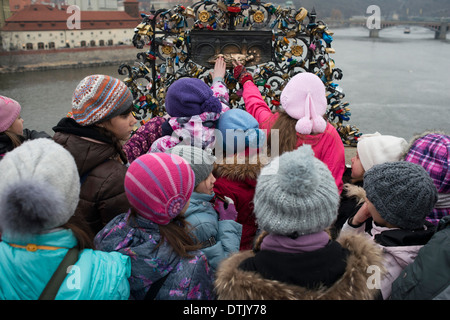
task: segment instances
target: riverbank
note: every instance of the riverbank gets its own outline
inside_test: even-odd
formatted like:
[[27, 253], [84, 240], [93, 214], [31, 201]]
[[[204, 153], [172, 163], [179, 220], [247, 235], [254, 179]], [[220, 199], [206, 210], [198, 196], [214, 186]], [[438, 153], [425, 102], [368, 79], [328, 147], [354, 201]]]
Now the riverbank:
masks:
[[40, 50], [0, 52], [0, 73], [11, 73], [48, 70], [63, 69], [69, 69], [115, 65], [119, 65], [122, 63], [133, 63], [136, 59], [136, 54], [140, 51], [133, 46], [120, 45], [120, 46], [97, 47], [75, 48], [69, 48], [49, 50], [42, 51]]

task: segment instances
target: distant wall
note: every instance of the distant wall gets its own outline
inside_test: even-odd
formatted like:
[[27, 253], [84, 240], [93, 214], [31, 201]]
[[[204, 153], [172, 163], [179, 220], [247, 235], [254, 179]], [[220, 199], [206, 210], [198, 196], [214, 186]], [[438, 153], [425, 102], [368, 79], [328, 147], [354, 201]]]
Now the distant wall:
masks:
[[79, 48], [65, 49], [43, 50], [0, 52], [0, 73], [20, 72], [36, 70], [55, 69], [105, 65], [116, 64], [127, 62], [129, 63], [135, 61], [137, 53], [143, 51], [131, 46], [115, 46], [113, 47]]

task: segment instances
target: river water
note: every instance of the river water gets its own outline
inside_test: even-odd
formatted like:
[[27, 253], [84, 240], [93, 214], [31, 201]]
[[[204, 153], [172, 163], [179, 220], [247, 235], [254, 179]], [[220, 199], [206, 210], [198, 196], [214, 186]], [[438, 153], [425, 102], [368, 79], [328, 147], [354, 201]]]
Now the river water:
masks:
[[[343, 70], [344, 78], [338, 82], [346, 95], [345, 100], [350, 103], [351, 119], [345, 123], [354, 125], [363, 133], [378, 132], [402, 137], [408, 140], [415, 134], [428, 130], [438, 130], [450, 132], [450, 61], [448, 57], [450, 50], [450, 40], [434, 40], [434, 32], [424, 28], [412, 27], [410, 34], [403, 34], [403, 28], [397, 27], [381, 30], [379, 39], [370, 39], [368, 30], [363, 28], [336, 29], [332, 45], [336, 52], [333, 56], [336, 66]], [[22, 106], [22, 116], [26, 128], [45, 131], [53, 136], [52, 127], [70, 110], [72, 93], [79, 81], [86, 76], [95, 73], [106, 74], [123, 79], [117, 72], [118, 65], [105, 67], [40, 71], [10, 74], [0, 74], [0, 94], [16, 99]]]

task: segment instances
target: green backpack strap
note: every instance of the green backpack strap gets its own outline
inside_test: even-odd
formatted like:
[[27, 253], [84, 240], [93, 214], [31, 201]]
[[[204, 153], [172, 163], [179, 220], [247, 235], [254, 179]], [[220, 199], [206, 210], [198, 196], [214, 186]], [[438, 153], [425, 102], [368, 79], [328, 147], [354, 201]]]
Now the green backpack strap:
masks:
[[65, 278], [67, 274], [67, 268], [72, 265], [73, 265], [77, 262], [79, 251], [77, 246], [73, 248], [69, 249], [67, 253], [61, 262], [49, 281], [40, 296], [38, 300], [54, 300], [61, 285]]

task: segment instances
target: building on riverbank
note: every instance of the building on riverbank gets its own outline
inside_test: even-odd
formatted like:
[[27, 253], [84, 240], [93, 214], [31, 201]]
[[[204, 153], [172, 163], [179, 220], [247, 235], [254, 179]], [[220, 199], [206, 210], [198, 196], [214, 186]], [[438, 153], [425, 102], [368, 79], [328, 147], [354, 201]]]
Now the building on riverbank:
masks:
[[49, 50], [63, 48], [72, 48], [123, 45], [129, 45], [134, 34], [134, 29], [141, 20], [139, 13], [138, 0], [126, 0], [124, 4], [124, 11], [79, 11], [79, 28], [75, 26], [76, 13], [66, 5], [51, 5], [33, 4], [17, 12], [7, 19], [5, 24], [0, 31], [0, 51], [31, 50]]

